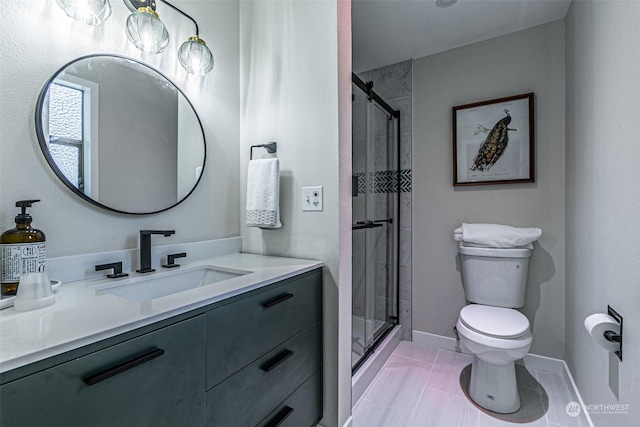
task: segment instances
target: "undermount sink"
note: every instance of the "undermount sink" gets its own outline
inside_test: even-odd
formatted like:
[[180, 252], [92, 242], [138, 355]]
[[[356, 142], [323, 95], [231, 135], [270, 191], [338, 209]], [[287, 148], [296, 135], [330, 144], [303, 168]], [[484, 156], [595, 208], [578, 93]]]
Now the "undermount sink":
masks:
[[209, 266], [200, 266], [187, 269], [183, 269], [176, 271], [155, 273], [149, 277], [141, 276], [95, 286], [94, 288], [98, 294], [105, 293], [136, 301], [142, 302], [209, 285], [251, 273], [251, 271], [238, 270]]

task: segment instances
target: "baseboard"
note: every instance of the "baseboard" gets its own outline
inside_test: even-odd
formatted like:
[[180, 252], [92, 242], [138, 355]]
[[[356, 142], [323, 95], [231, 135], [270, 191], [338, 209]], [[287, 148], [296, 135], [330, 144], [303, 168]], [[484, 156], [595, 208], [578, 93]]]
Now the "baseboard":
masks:
[[516, 364], [524, 366], [529, 369], [534, 369], [541, 370], [561, 375], [563, 375], [564, 367], [564, 361], [559, 359], [550, 358], [545, 356], [537, 355], [529, 353], [522, 359], [516, 362]]
[[[580, 394], [566, 363], [562, 360], [529, 353], [522, 359], [516, 362], [516, 364], [522, 365], [529, 369], [537, 369], [561, 375], [571, 386], [585, 415], [590, 426], [594, 427]], [[457, 340], [454, 338], [413, 330], [412, 335], [413, 342], [436, 347], [451, 351], [462, 352], [462, 353], [471, 354], [463, 345], [458, 345]]]
[[[421, 344], [433, 346], [451, 351], [462, 352], [460, 353], [471, 354], [461, 343], [460, 346], [455, 338], [447, 337], [429, 333], [413, 330], [412, 337], [413, 342]], [[522, 359], [515, 363], [529, 368], [542, 370], [558, 374], [563, 374], [565, 370], [563, 360], [551, 358], [529, 353]]]
[[352, 427], [353, 423], [353, 420], [351, 416], [350, 416], [348, 420], [343, 424], [343, 427]]
[[436, 347], [452, 351], [465, 353], [468, 354], [472, 354], [466, 349], [462, 345], [458, 346], [456, 339], [439, 335], [429, 333], [420, 331], [412, 330], [412, 341], [419, 344], [427, 345]]
[[352, 406], [353, 408], [366, 390], [399, 343], [401, 336], [401, 328], [396, 326], [370, 356], [352, 377]]
[[594, 425], [587, 410], [583, 400], [569, 369], [565, 361], [562, 361], [563, 368], [562, 374], [566, 382], [567, 380], [571, 385], [579, 404], [580, 404], [582, 411], [588, 422], [590, 427], [594, 427]]

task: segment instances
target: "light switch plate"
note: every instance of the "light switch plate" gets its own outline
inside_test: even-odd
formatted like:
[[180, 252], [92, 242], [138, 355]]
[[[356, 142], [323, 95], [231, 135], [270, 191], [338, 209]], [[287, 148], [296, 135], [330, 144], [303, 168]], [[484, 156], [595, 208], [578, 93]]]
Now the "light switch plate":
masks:
[[312, 186], [310, 187], [302, 187], [302, 211], [323, 211], [323, 186]]

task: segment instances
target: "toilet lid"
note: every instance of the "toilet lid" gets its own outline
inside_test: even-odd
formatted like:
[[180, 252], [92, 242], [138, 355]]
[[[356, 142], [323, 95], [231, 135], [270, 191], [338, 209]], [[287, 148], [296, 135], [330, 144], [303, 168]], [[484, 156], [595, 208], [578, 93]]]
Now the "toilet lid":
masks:
[[517, 337], [527, 332], [530, 325], [528, 319], [521, 313], [514, 309], [488, 306], [476, 304], [464, 306], [460, 313], [460, 320], [468, 327], [482, 334], [505, 338]]

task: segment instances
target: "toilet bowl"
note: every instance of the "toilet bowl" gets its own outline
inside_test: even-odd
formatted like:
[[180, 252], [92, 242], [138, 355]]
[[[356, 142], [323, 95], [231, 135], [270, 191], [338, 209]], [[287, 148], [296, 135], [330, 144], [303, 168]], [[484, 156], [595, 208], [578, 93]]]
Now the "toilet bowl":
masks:
[[460, 312], [456, 328], [462, 344], [474, 355], [468, 392], [472, 400], [482, 407], [498, 413], [512, 413], [518, 410], [521, 404], [515, 376], [515, 361], [525, 356], [531, 347], [532, 339], [528, 319], [515, 309], [524, 306], [529, 262], [532, 250], [528, 248], [491, 248], [461, 242], [458, 250], [461, 258], [462, 276], [466, 299], [471, 304], [464, 307]]
[[510, 308], [496, 307], [477, 304], [472, 304], [462, 308], [456, 326], [461, 342], [474, 356], [472, 366], [468, 392], [470, 397], [479, 405], [489, 410], [500, 413], [514, 413], [522, 406], [517, 387], [514, 362], [525, 356], [531, 347], [532, 339], [528, 320], [522, 313]]

